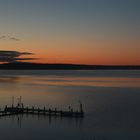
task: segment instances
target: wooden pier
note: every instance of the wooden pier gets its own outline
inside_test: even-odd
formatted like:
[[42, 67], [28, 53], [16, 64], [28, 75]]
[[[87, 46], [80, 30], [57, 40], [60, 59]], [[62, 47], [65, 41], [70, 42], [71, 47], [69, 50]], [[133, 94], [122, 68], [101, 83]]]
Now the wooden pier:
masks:
[[18, 105], [14, 107], [14, 105], [13, 105], [10, 107], [9, 107], [6, 105], [4, 109], [5, 110], [0, 111], [0, 117], [8, 116], [12, 115], [25, 114], [43, 115], [54, 116], [69, 117], [81, 118], [84, 117], [84, 113], [82, 103], [80, 103], [80, 105], [79, 110], [75, 111], [69, 106], [68, 111], [64, 110], [57, 110], [56, 108], [52, 109], [51, 108], [47, 109], [46, 107], [42, 108], [42, 109], [38, 107], [39, 108], [31, 107], [24, 107], [24, 106], [21, 102], [17, 104]]

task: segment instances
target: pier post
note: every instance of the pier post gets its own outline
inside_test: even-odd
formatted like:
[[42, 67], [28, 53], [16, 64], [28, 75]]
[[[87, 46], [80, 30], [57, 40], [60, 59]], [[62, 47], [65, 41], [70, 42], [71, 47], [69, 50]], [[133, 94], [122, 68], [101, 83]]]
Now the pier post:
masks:
[[26, 110], [28, 114], [29, 109], [28, 111], [28, 106], [26, 109]]
[[80, 103], [80, 113], [83, 114], [83, 106], [81, 102]]
[[38, 106], [38, 115], [40, 111], [39, 107]]
[[12, 108], [14, 108], [14, 96], [12, 96]]
[[55, 107], [55, 115], [56, 117], [57, 110]]
[[32, 112], [34, 115], [34, 107], [32, 107]]
[[4, 111], [6, 114], [7, 110], [7, 106], [6, 104]]
[[46, 111], [45, 107], [44, 105], [44, 109], [43, 112], [45, 116]]
[[49, 115], [51, 115], [51, 109], [49, 107]]
[[62, 109], [60, 112], [60, 116], [62, 117]]

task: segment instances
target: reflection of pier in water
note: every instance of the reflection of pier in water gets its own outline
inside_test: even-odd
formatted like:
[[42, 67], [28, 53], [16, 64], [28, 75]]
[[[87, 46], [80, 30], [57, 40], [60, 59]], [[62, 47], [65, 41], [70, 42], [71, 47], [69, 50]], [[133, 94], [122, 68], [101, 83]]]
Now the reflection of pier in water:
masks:
[[12, 124], [17, 124], [19, 128], [22, 128], [22, 125], [25, 125], [23, 124], [25, 121], [34, 120], [36, 123], [36, 121], [40, 122], [45, 121], [45, 125], [48, 127], [56, 127], [56, 124], [61, 126], [61, 125], [65, 123], [66, 124], [69, 126], [74, 126], [78, 128], [82, 128], [83, 120], [83, 118], [75, 118], [63, 117], [49, 116], [39, 115], [23, 114], [19, 114], [17, 115], [7, 116], [6, 119], [8, 116], [8, 119], [12, 119], [10, 120], [14, 123]]

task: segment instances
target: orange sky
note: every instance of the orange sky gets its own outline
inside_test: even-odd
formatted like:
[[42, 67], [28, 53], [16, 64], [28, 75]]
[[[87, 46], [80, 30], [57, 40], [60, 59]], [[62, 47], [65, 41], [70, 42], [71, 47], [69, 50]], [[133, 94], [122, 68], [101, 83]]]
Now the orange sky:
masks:
[[[139, 56], [140, 48], [140, 41], [137, 39], [129, 39], [125, 40], [119, 39], [93, 39], [89, 38], [91, 39], [68, 40], [46, 40], [44, 43], [42, 39], [37, 42], [31, 41], [10, 42], [6, 42], [0, 43], [1, 46], [5, 46], [6, 50], [15, 50], [23, 52], [23, 51], [32, 52], [34, 53], [34, 55], [29, 57], [39, 58], [38, 60], [34, 60], [33, 62], [46, 63], [66, 63], [81, 64], [85, 64], [106, 65], [139, 65], [140, 63], [140, 54]], [[127, 47], [129, 49], [126, 49], [126, 45]], [[136, 46], [132, 49], [133, 47], [131, 46]], [[25, 50], [24, 46], [26, 46]]]

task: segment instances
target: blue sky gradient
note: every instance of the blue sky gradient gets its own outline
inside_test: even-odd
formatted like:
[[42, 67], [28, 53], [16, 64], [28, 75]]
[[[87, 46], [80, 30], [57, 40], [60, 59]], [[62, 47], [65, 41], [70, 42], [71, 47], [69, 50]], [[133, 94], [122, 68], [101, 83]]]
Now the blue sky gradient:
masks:
[[[0, 35], [7, 35], [19, 37], [21, 40], [28, 41], [35, 40], [44, 41], [48, 39], [51, 40], [59, 39], [60, 40], [79, 40], [84, 38], [93, 40], [96, 38], [101, 39], [101, 41], [105, 39], [116, 39], [118, 38], [122, 40], [133, 39], [139, 39], [140, 31], [140, 0], [11, 0], [0, 0]], [[123, 47], [131, 49], [138, 49], [138, 46], [123, 46]], [[50, 49], [50, 47], [44, 45], [44, 50]], [[93, 46], [93, 50], [98, 48], [95, 46]], [[120, 45], [120, 50], [120, 52], [122, 47]], [[31, 46], [31, 50], [34, 48]], [[59, 45], [55, 47], [60, 47]]]

